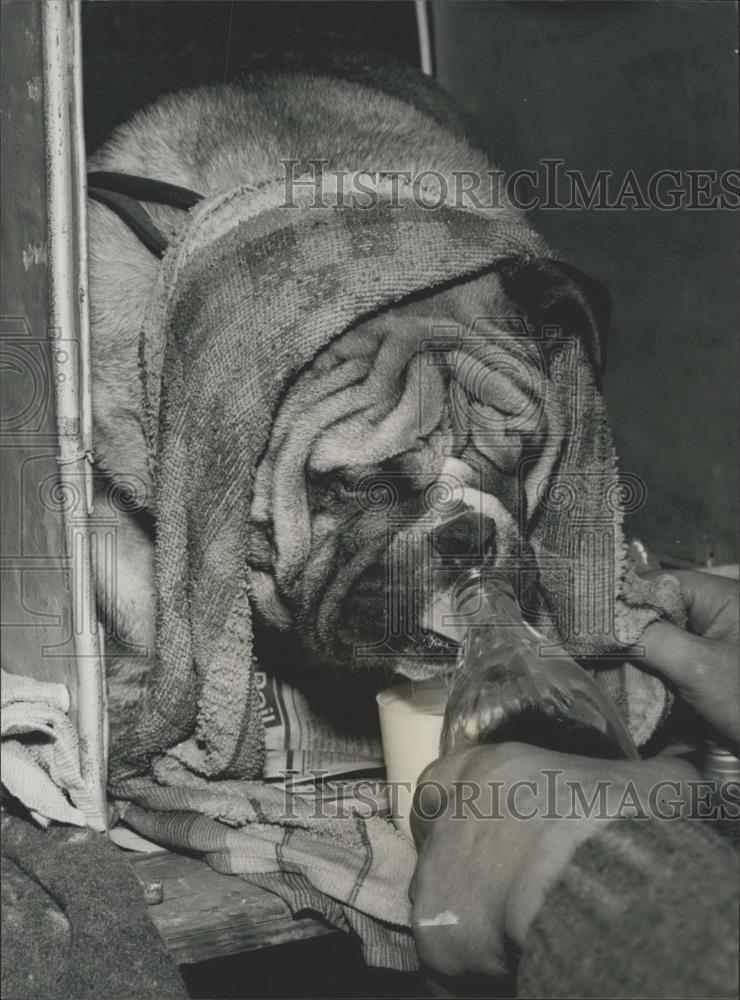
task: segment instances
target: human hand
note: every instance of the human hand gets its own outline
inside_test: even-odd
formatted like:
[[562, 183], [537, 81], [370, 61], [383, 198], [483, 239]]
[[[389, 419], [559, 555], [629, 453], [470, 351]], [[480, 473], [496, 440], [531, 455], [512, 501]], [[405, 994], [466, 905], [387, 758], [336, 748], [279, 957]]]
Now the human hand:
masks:
[[645, 654], [638, 661], [651, 667], [674, 685], [679, 695], [723, 736], [736, 743], [740, 741], [740, 585], [734, 580], [694, 571], [671, 571], [670, 575], [678, 580], [686, 607], [688, 632], [664, 621], [655, 622], [646, 629], [640, 642]]
[[[508, 743], [481, 746], [435, 760], [421, 775], [410, 825], [420, 854], [409, 892], [413, 905], [412, 926], [421, 962], [434, 972], [448, 976], [475, 974], [498, 976], [505, 972], [510, 945], [522, 946], [529, 927], [546, 894], [580, 844], [601, 829], [624, 807], [628, 787], [632, 803], [637, 799], [648, 816], [661, 809], [665, 816], [677, 801], [684, 801], [681, 784], [699, 776], [692, 766], [677, 757], [657, 757], [647, 761], [607, 761], [551, 752], [524, 744]], [[447, 794], [447, 808], [440, 808], [440, 788]], [[494, 811], [493, 787], [499, 788], [497, 807]], [[595, 809], [587, 808], [595, 795]]]

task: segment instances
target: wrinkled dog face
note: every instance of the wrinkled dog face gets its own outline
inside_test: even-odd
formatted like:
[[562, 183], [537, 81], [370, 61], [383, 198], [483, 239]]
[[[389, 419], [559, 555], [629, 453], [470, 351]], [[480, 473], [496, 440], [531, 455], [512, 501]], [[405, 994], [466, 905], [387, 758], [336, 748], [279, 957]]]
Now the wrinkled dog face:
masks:
[[562, 433], [546, 404], [552, 358], [585, 351], [597, 375], [603, 365], [602, 335], [608, 322], [609, 302], [601, 287], [565, 264], [549, 261], [512, 262], [501, 269], [367, 318], [328, 346], [287, 390], [274, 424], [268, 448], [258, 470], [250, 521], [250, 556], [257, 609], [267, 623], [296, 630], [307, 647], [326, 662], [399, 668], [411, 676], [437, 669], [452, 650], [426, 628], [436, 597], [448, 591], [462, 566], [511, 553], [537, 510], [539, 491], [556, 464]]

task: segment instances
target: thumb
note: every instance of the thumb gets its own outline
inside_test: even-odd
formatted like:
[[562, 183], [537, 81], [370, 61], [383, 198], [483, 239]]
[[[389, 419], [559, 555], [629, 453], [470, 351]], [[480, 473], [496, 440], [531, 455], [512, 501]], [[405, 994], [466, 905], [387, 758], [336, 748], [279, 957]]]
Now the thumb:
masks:
[[646, 628], [639, 645], [631, 648], [630, 653], [634, 659], [652, 668], [681, 689], [694, 689], [707, 682], [706, 674], [712, 670], [713, 652], [710, 641], [686, 631], [666, 621], [659, 621], [651, 624]]

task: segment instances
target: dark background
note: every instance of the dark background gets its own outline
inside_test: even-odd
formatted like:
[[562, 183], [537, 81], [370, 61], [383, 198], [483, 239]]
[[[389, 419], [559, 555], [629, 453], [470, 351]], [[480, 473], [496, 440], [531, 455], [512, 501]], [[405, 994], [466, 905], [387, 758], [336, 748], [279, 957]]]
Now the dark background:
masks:
[[83, 3], [83, 30], [85, 42], [85, 114], [88, 149], [93, 150], [114, 126], [126, 120], [132, 113], [165, 92], [215, 82], [236, 82], [244, 72], [300, 59], [319, 64], [332, 49], [370, 51], [380, 56], [418, 64], [418, 45], [414, 3], [386, 0], [293, 2], [210, 0], [89, 0]]
[[[503, 170], [535, 169], [544, 157], [558, 157], [590, 179], [603, 168], [621, 178], [632, 169], [643, 184], [657, 170], [726, 169], [738, 167], [737, 14], [735, 2], [469, 2], [433, 0], [431, 11], [437, 79], [467, 113], [475, 136]], [[738, 213], [729, 211], [651, 210], [533, 212], [533, 222], [565, 259], [602, 280], [615, 300], [606, 393], [622, 468], [643, 478], [648, 488], [647, 504], [629, 521], [628, 530], [673, 564], [737, 561]], [[419, 65], [414, 5], [409, 2], [178, 2], [98, 0], [84, 4], [86, 116], [89, 148], [94, 148], [112, 127], [165, 91], [219, 80], [234, 81], [251, 68], [302, 55], [308, 62], [321, 61], [334, 49], [363, 49]]]
[[[542, 157], [558, 157], [590, 178], [601, 168], [622, 177], [631, 168], [643, 184], [657, 170], [726, 169], [738, 168], [737, 8], [734, 2], [663, 3], [455, 3], [433, 2], [438, 80], [473, 116], [482, 142], [503, 169], [535, 168]], [[628, 522], [628, 528], [664, 557], [714, 563], [737, 561], [738, 213], [727, 211], [538, 211], [531, 221], [571, 263], [600, 278], [613, 295], [614, 313], [605, 392], [622, 467], [643, 477], [648, 487], [647, 505]]]

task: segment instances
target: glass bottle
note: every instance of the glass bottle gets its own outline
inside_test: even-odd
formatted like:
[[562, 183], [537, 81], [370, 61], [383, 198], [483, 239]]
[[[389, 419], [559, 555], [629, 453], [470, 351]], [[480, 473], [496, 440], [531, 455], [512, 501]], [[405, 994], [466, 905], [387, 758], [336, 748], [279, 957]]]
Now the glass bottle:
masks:
[[611, 759], [640, 757], [631, 736], [616, 707], [594, 679], [563, 650], [552, 644], [523, 619], [511, 582], [499, 572], [472, 567], [460, 577], [452, 593], [453, 624], [461, 639], [457, 668], [447, 707], [441, 746], [448, 752], [471, 743], [517, 741], [556, 751]]

